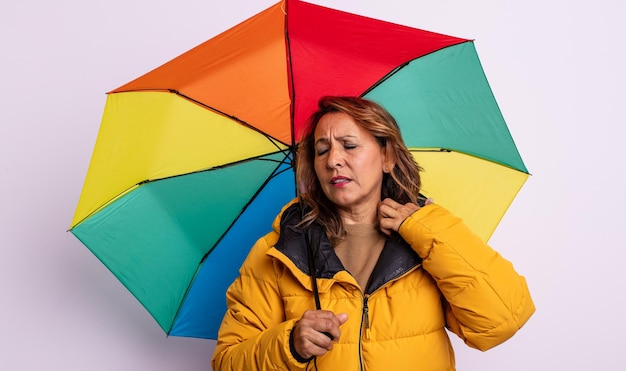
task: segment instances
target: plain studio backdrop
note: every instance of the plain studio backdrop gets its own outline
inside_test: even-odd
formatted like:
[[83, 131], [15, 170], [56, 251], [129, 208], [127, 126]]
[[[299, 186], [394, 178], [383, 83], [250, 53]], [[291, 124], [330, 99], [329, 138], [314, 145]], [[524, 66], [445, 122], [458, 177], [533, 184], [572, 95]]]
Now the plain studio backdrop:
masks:
[[[2, 2], [0, 9], [0, 175], [0, 282], [1, 288], [0, 327], [3, 331], [0, 364], [2, 370], [209, 370], [215, 341], [167, 337], [147, 312], [113, 276], [67, 229], [77, 204], [97, 134], [107, 93], [275, 3], [270, 0], [193, 1], [113, 0], [104, 2], [27, 0]], [[353, 0], [337, 1], [323, 0], [315, 3], [432, 31], [473, 39], [488, 79], [518, 147], [532, 174], [492, 237], [491, 245], [512, 261], [519, 272], [526, 276], [538, 311], [513, 339], [485, 353], [470, 349], [453, 337], [459, 370], [625, 370], [623, 348], [626, 325], [624, 309], [626, 245], [625, 238], [624, 112], [625, 9], [621, 1], [474, 1]]]

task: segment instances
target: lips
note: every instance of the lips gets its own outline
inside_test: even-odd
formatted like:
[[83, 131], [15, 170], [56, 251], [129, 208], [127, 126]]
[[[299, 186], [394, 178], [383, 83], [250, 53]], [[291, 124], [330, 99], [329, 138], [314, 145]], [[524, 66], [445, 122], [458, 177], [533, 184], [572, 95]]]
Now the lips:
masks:
[[337, 186], [341, 186], [347, 184], [350, 180], [351, 179], [341, 176], [338, 176], [331, 178], [330, 183], [333, 185]]

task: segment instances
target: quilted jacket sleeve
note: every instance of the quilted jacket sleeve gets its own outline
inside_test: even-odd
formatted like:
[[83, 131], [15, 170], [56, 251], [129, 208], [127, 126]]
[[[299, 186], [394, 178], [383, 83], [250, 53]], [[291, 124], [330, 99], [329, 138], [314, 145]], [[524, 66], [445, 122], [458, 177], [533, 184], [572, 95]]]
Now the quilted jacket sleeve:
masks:
[[285, 321], [284, 316], [283, 303], [278, 291], [273, 265], [273, 260], [265, 254], [270, 243], [275, 242], [275, 233], [271, 233], [256, 243], [240, 269], [240, 275], [229, 288], [226, 295], [228, 308], [220, 328], [212, 365], [214, 371], [229, 370], [304, 370], [306, 365], [295, 360], [291, 354], [289, 346], [289, 334], [295, 323], [294, 320]]
[[423, 259], [423, 268], [433, 277], [446, 300], [446, 314], [447, 326], [470, 346], [484, 351], [504, 342], [523, 326], [535, 310], [525, 279], [514, 270], [513, 265], [485, 243], [466, 226], [461, 220], [439, 205], [427, 205], [407, 218], [400, 227], [400, 234]]

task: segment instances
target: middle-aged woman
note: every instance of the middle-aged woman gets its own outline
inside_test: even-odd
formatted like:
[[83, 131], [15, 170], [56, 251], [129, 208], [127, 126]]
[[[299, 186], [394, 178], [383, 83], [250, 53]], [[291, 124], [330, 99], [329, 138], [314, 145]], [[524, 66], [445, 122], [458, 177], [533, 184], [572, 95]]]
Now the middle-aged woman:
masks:
[[228, 309], [221, 326], [213, 360], [213, 370], [395, 370], [455, 370], [455, 359], [446, 328], [472, 347], [485, 351], [510, 338], [532, 315], [535, 309], [524, 278], [518, 275], [511, 264], [474, 234], [461, 220], [429, 199], [422, 207], [418, 202], [420, 186], [419, 167], [404, 144], [398, 126], [388, 112], [372, 101], [354, 97], [327, 97], [320, 100], [318, 110], [311, 118], [298, 152], [297, 179], [303, 191], [300, 197], [284, 207], [267, 235], [258, 240], [240, 269], [240, 275], [227, 291]]

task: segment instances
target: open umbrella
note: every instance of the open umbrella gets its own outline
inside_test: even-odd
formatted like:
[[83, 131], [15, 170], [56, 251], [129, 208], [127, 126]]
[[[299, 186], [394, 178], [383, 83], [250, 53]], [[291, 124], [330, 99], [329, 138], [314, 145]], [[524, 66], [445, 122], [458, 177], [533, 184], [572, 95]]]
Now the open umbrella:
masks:
[[109, 93], [95, 148], [78, 205], [70, 229], [142, 303], [168, 335], [214, 338], [226, 307], [224, 293], [255, 240], [271, 229], [271, 222], [282, 206], [297, 195], [292, 164], [295, 146], [305, 120], [314, 111], [318, 98], [324, 95], [361, 95], [381, 103], [397, 118], [406, 142], [423, 168], [423, 192], [464, 219], [482, 237], [487, 240], [526, 179], [528, 174], [504, 121], [483, 72], [472, 41], [367, 18], [295, 0], [287, 0], [273, 6], [148, 73]]

